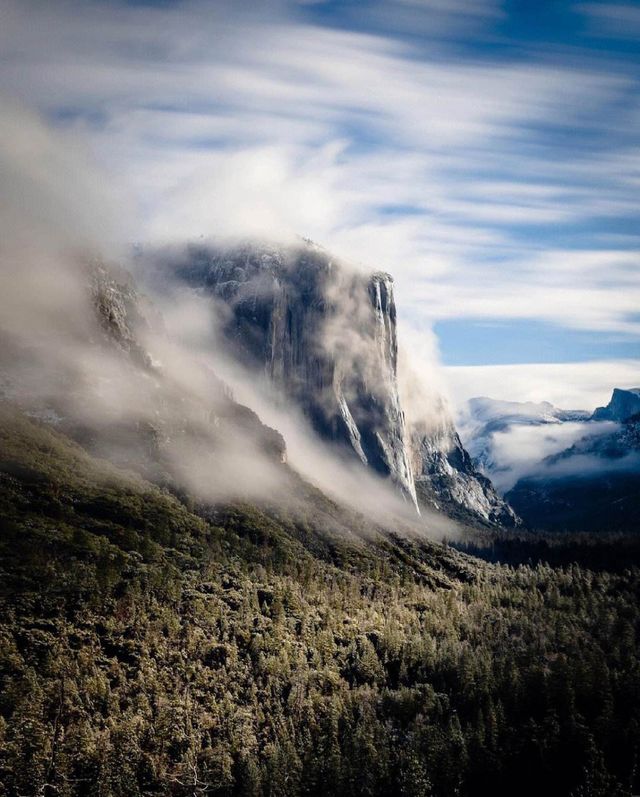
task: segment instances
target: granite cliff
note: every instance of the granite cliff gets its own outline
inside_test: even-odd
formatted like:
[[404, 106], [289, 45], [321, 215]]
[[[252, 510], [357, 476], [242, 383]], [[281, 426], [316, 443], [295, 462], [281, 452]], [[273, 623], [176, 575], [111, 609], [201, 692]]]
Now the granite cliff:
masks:
[[391, 275], [381, 272], [364, 274], [346, 266], [322, 249], [306, 241], [289, 248], [250, 243], [227, 248], [191, 247], [171, 264], [171, 270], [192, 287], [224, 305], [222, 332], [234, 353], [265, 376], [280, 391], [302, 409], [318, 435], [392, 481], [410, 502], [438, 508], [464, 522], [513, 526], [519, 521], [511, 509], [496, 493], [489, 480], [475, 469], [447, 413], [442, 411], [436, 424], [424, 420], [433, 414], [425, 398], [424, 417], [406, 418], [399, 388], [396, 308]]
[[640, 414], [640, 388], [623, 389], [619, 388], [614, 388], [610, 401], [605, 407], [598, 407], [593, 414], [593, 420], [607, 420], [620, 422], [624, 422], [633, 416]]

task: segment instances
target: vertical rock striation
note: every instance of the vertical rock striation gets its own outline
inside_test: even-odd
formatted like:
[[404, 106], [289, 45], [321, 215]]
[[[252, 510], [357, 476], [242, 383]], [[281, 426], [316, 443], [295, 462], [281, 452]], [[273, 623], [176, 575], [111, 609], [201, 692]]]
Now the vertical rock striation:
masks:
[[391, 479], [413, 505], [435, 506], [466, 521], [513, 525], [517, 520], [508, 506], [498, 497], [489, 481], [475, 470], [449, 418], [433, 431], [418, 423], [408, 427], [398, 387], [398, 339], [392, 276], [383, 272], [362, 274], [343, 267], [320, 248], [306, 242], [287, 248], [250, 243], [223, 250], [207, 247], [191, 247], [183, 261], [171, 265], [186, 282], [224, 304], [223, 334], [235, 352], [247, 364], [260, 370], [280, 391], [301, 408], [320, 437], [331, 441], [378, 473]]
[[190, 249], [187, 263], [179, 269], [183, 278], [194, 287], [203, 288], [230, 309], [223, 331], [236, 353], [249, 365], [260, 368], [282, 393], [299, 405], [319, 435], [356, 455], [360, 461], [382, 475], [390, 478], [410, 501], [418, 506], [405, 440], [406, 430], [398, 389], [396, 316], [392, 278], [387, 274], [360, 275], [341, 268], [322, 249], [306, 243], [291, 249], [246, 245], [222, 252], [207, 248]]

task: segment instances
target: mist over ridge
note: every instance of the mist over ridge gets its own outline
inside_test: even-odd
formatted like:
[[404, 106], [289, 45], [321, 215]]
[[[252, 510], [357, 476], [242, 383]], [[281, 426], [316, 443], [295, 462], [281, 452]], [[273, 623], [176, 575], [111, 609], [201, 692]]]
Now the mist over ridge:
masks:
[[253, 240], [233, 244], [211, 242], [142, 254], [140, 266], [162, 288], [188, 285], [202, 299], [209, 301], [218, 315], [218, 345], [225, 346], [272, 391], [297, 406], [317, 434], [344, 455], [350, 453], [372, 471], [392, 480], [409, 501], [428, 509], [458, 513], [472, 522], [513, 524], [517, 521], [506, 505], [498, 499], [487, 480], [477, 474], [462, 447], [445, 401], [437, 387], [440, 380], [435, 363], [417, 373], [399, 337], [392, 277], [385, 272], [370, 272], [354, 267], [307, 240], [300, 239], [297, 243], [282, 245]]
[[[34, 128], [33, 143], [22, 161], [11, 149], [12, 203], [2, 215], [2, 351], [0, 367], [3, 397], [74, 436], [94, 452], [140, 472], [158, 483], [176, 484], [204, 500], [286, 498], [292, 486], [284, 464], [286, 442], [276, 430], [264, 426], [254, 412], [237, 404], [233, 394], [242, 393], [248, 404], [286, 426], [286, 436], [295, 441], [295, 467], [319, 486], [362, 511], [410, 522], [430, 534], [455, 533], [455, 526], [442, 516], [429, 512], [419, 523], [415, 512], [380, 478], [386, 474], [375, 468], [364, 470], [322, 442], [302, 413], [286, 406], [286, 394], [275, 403], [266, 383], [253, 390], [254, 373], [218, 333], [225, 314], [221, 302], [207, 306], [187, 285], [167, 302], [167, 323], [163, 318], [163, 307], [145, 297], [139, 256], [129, 260], [111, 236], [93, 235], [93, 202], [83, 205], [82, 191], [93, 179], [67, 181], [68, 167], [58, 168], [67, 159], [82, 171], [85, 167], [74, 160], [64, 136], [52, 134], [34, 117], [24, 114], [25, 131]], [[376, 379], [396, 391], [391, 413], [395, 419], [398, 450], [389, 462], [404, 472], [403, 491], [415, 508], [415, 494], [404, 449], [404, 417], [397, 398], [395, 307], [385, 306], [392, 298], [383, 292], [390, 283], [386, 275], [369, 287], [356, 276], [347, 276], [349, 309], [332, 317], [332, 325], [322, 329], [330, 348], [350, 356], [341, 362], [342, 374], [362, 369], [361, 392]], [[368, 310], [373, 287], [378, 315], [387, 337], [362, 337], [350, 321]], [[378, 374], [365, 355], [367, 348], [391, 368]], [[78, 236], [72, 220], [80, 207], [87, 219]], [[40, 203], [22, 204], [28, 188], [41, 197]], [[32, 168], [33, 151], [38, 151], [39, 172]], [[324, 268], [323, 254], [318, 262], [318, 273]], [[331, 301], [330, 290], [320, 301]], [[217, 373], [230, 376], [228, 384]]]

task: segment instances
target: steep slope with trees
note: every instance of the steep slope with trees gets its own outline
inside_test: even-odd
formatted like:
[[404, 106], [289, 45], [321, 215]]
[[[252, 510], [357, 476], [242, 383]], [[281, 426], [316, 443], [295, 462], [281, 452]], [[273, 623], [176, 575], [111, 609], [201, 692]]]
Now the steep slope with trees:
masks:
[[[411, 795], [628, 795], [638, 790], [635, 760], [640, 740], [639, 571], [593, 573], [576, 565], [556, 570], [548, 566], [510, 568], [478, 562], [439, 545], [356, 529], [350, 538], [325, 529], [332, 505], [309, 488], [296, 509], [241, 505], [207, 506], [176, 497], [85, 452], [62, 435], [3, 404], [0, 422], [1, 575], [0, 580], [0, 794], [93, 795], [367, 795], [397, 793]], [[358, 522], [348, 513], [341, 516], [343, 526]]]

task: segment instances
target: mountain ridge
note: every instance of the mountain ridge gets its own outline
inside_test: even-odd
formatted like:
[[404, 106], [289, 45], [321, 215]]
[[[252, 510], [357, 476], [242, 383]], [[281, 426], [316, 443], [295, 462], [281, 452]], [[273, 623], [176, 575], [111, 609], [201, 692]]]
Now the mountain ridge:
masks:
[[197, 246], [169, 256], [169, 269], [192, 288], [225, 306], [222, 332], [227, 343], [304, 411], [318, 435], [350, 451], [364, 464], [393, 481], [410, 501], [432, 508], [453, 507], [459, 519], [477, 523], [513, 526], [519, 522], [511, 508], [496, 494], [489, 480], [477, 472], [465, 451], [451, 419], [442, 409], [436, 421], [425, 422], [433, 411], [425, 399], [424, 417], [406, 418], [398, 385], [398, 343], [393, 278], [385, 272], [361, 273], [350, 269], [321, 248], [306, 242], [290, 247], [267, 246], [253, 242], [229, 247]]
[[623, 422], [634, 415], [640, 413], [640, 388], [632, 388], [628, 389], [614, 388], [610, 401], [606, 406], [597, 408], [591, 417], [595, 420], [610, 420]]
[[[500, 481], [502, 472], [508, 475], [512, 466], [516, 474], [505, 493], [505, 497], [527, 524], [537, 530], [580, 532], [637, 532], [640, 521], [638, 498], [640, 485], [640, 390], [614, 388], [609, 403], [593, 412], [559, 410], [547, 402], [522, 404], [481, 399], [470, 400], [466, 430], [469, 448], [480, 467]], [[518, 460], [511, 466], [507, 458], [513, 450], [517, 456], [519, 444], [531, 447], [535, 442], [540, 452], [539, 459], [526, 461], [526, 469], [518, 475]], [[523, 436], [523, 431], [536, 432], [538, 428], [545, 445], [540, 445], [532, 435]]]

